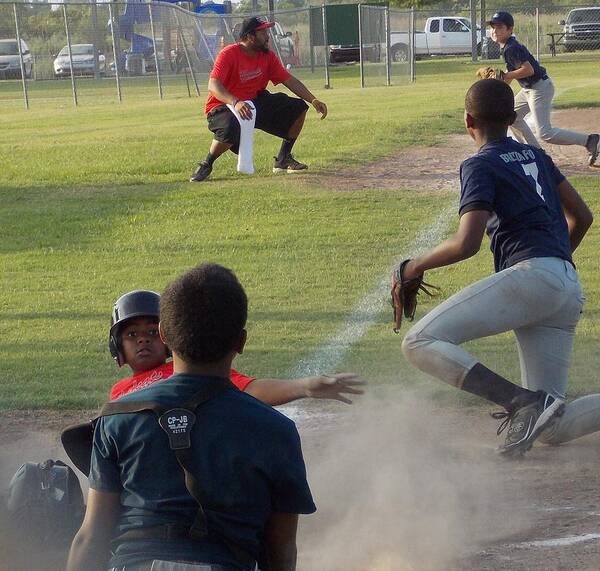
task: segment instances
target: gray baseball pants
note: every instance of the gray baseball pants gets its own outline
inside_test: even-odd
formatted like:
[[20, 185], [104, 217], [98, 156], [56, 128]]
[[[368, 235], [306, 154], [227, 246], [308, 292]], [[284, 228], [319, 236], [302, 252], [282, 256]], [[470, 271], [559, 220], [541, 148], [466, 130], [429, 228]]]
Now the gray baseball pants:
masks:
[[151, 560], [143, 562], [110, 568], [109, 571], [234, 571], [233, 569], [214, 564], [176, 562], [157, 560]]
[[540, 144], [525, 120], [526, 115], [531, 112], [538, 137], [543, 141], [557, 145], [580, 145], [585, 147], [588, 139], [588, 134], [552, 127], [551, 120], [552, 102], [555, 90], [552, 80], [549, 78], [545, 80], [540, 80], [531, 88], [522, 88], [515, 97], [515, 110], [518, 117], [511, 127], [513, 134], [519, 142], [531, 145], [539, 148]]
[[[570, 263], [558, 258], [533, 258], [513, 266], [468, 286], [435, 308], [409, 330], [401, 346], [408, 361], [421, 370], [460, 389], [467, 374], [479, 361], [459, 345], [468, 341], [511, 331], [515, 331], [520, 361], [522, 386], [533, 391], [543, 390], [558, 398], [565, 398], [575, 330], [584, 304], [584, 297], [577, 273]], [[568, 404], [565, 413], [540, 439], [551, 443], [560, 443], [600, 429], [600, 395], [591, 395]]]

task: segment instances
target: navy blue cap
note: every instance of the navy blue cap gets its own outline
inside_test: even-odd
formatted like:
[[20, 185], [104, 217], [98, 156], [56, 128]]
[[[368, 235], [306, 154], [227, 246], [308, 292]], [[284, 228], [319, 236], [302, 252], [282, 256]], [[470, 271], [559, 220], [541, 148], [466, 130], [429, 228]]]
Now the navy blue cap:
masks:
[[496, 12], [488, 22], [487, 21], [488, 25], [497, 24], [505, 24], [509, 28], [514, 27], [514, 20], [513, 16], [509, 13], [504, 11]]

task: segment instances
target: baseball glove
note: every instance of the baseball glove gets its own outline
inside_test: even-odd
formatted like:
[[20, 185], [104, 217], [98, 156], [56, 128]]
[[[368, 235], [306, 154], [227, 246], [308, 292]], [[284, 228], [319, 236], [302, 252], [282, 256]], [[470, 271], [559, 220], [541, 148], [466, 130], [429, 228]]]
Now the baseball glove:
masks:
[[499, 69], [495, 69], [491, 67], [484, 67], [478, 69], [476, 73], [477, 77], [481, 79], [491, 79], [504, 80], [505, 71]]
[[394, 332], [399, 333], [403, 315], [410, 321], [413, 321], [417, 305], [417, 296], [421, 290], [428, 295], [433, 297], [433, 293], [428, 288], [435, 290], [440, 289], [435, 286], [425, 283], [422, 275], [412, 279], [403, 279], [404, 268], [411, 259], [405, 259], [392, 274], [391, 302], [394, 312]]

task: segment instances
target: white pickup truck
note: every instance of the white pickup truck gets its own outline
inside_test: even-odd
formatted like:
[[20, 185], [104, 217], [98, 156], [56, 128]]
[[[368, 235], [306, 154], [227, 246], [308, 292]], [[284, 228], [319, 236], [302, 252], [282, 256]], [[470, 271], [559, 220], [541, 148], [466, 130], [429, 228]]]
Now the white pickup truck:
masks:
[[[471, 53], [471, 22], [469, 18], [459, 17], [429, 17], [426, 22], [424, 31], [419, 31], [414, 33], [415, 55], [442, 55]], [[407, 61], [409, 56], [409, 32], [390, 32], [390, 53], [392, 61], [398, 62]], [[478, 27], [476, 32], [478, 53], [481, 48], [481, 31]]]

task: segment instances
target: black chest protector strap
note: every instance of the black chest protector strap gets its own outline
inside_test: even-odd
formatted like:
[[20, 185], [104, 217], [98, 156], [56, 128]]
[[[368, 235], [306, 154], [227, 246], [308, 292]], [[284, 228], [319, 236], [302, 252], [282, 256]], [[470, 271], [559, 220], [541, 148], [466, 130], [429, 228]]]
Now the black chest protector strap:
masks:
[[[169, 439], [170, 447], [174, 452], [177, 460], [184, 473], [186, 489], [198, 504], [198, 510], [188, 534], [189, 538], [199, 540], [206, 538], [209, 533], [206, 516], [202, 504], [202, 492], [200, 484], [191, 469], [192, 462], [191, 443], [191, 432], [196, 419], [195, 411], [198, 406], [212, 399], [233, 386], [228, 379], [213, 379], [210, 383], [197, 392], [187, 401], [179, 407], [171, 408], [153, 401], [130, 401], [124, 402], [116, 401], [105, 404], [102, 408], [99, 416], [105, 416], [146, 411], [151, 411], [155, 413], [159, 424]], [[247, 552], [224, 535], [211, 530], [232, 552], [243, 565], [245, 569], [254, 569], [256, 560]], [[127, 531], [118, 539], [126, 539], [128, 535]]]

